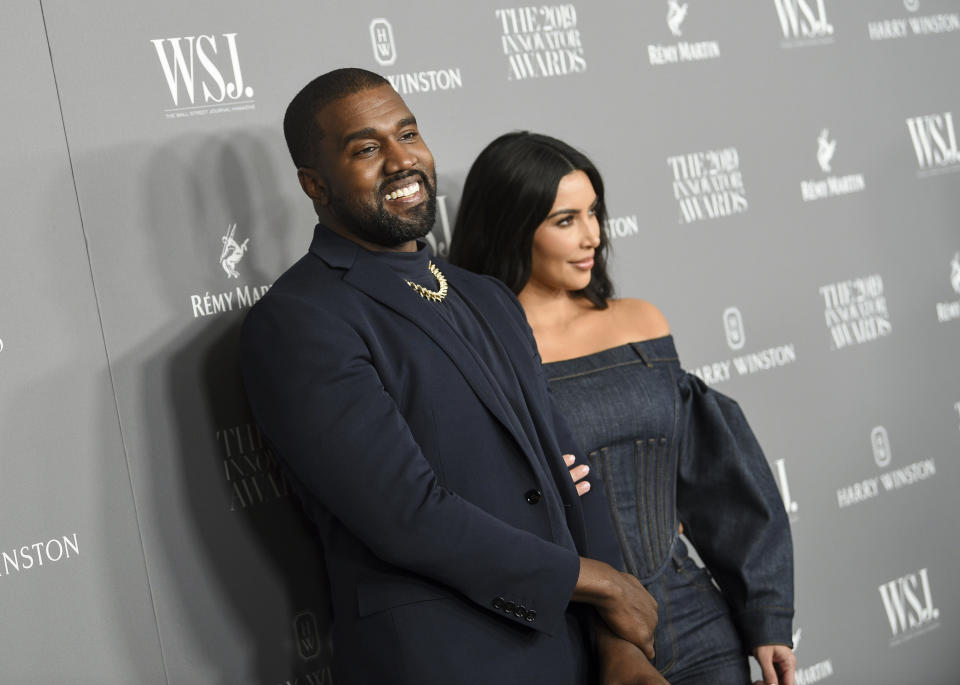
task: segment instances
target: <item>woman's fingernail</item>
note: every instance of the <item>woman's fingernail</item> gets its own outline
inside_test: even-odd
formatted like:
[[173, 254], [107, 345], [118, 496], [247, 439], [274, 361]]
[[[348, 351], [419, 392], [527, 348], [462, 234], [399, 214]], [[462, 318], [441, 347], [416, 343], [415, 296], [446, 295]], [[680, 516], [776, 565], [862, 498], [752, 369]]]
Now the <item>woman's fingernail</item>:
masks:
[[575, 458], [574, 455], [568, 454], [564, 454], [563, 457], [564, 461], [568, 467], [569, 466], [571, 465], [575, 462]]

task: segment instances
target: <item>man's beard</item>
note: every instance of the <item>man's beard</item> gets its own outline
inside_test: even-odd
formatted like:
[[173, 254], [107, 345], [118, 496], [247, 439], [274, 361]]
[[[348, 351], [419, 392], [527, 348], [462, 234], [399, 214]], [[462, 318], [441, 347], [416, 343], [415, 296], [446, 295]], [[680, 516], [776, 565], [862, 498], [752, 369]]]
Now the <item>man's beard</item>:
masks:
[[[428, 179], [425, 173], [411, 172], [400, 176], [395, 176], [384, 182], [377, 190], [377, 200], [376, 205], [331, 194], [328, 209], [354, 236], [371, 243], [388, 248], [393, 248], [405, 243], [425, 236], [434, 226], [436, 211], [436, 194], [435, 179]], [[408, 210], [404, 216], [394, 214], [385, 208], [383, 194], [380, 190], [383, 186], [408, 177], [417, 177], [426, 196], [420, 204]]]

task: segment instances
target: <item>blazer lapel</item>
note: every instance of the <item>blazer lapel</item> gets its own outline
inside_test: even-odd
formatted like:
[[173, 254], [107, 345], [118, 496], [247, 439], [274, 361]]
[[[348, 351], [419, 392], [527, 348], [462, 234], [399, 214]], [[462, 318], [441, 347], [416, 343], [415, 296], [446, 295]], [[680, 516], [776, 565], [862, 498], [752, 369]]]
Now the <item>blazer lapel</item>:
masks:
[[476, 395], [488, 409], [504, 426], [515, 439], [529, 459], [535, 459], [529, 440], [507, 409], [488, 377], [462, 339], [436, 310], [438, 303], [427, 302], [411, 289], [404, 287], [402, 281], [386, 266], [378, 262], [374, 256], [360, 249], [353, 263], [344, 276], [344, 280], [376, 300], [414, 323], [438, 345], [457, 367]]

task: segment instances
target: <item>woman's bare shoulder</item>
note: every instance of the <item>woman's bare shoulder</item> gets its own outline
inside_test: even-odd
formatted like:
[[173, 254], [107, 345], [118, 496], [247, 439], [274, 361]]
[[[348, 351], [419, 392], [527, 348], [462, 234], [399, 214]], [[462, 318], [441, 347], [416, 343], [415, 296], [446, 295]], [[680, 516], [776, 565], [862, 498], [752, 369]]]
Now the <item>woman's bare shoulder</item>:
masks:
[[639, 341], [661, 337], [669, 335], [670, 331], [669, 325], [664, 315], [655, 305], [648, 301], [634, 298], [623, 298], [609, 301], [610, 311], [618, 329], [634, 341]]

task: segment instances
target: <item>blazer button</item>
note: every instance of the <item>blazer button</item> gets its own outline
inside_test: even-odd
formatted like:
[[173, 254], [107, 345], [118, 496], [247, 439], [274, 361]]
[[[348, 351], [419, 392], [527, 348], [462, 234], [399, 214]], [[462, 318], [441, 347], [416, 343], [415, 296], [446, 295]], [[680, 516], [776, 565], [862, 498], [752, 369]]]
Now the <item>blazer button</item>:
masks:
[[531, 609], [529, 610], [528, 610], [525, 616], [525, 620], [529, 622], [533, 622], [535, 620], [536, 616], [536, 611]]
[[500, 610], [504, 608], [504, 599], [501, 597], [497, 597], [492, 601], [492, 605], [494, 609]]
[[504, 611], [508, 614], [513, 614], [517, 606], [512, 602], [508, 601], [504, 603]]
[[526, 618], [528, 611], [526, 607], [521, 605], [515, 610], [514, 615], [518, 618]]
[[528, 503], [532, 505], [537, 504], [541, 500], [542, 496], [542, 491], [539, 489], [531, 489], [525, 493], [525, 498]]

